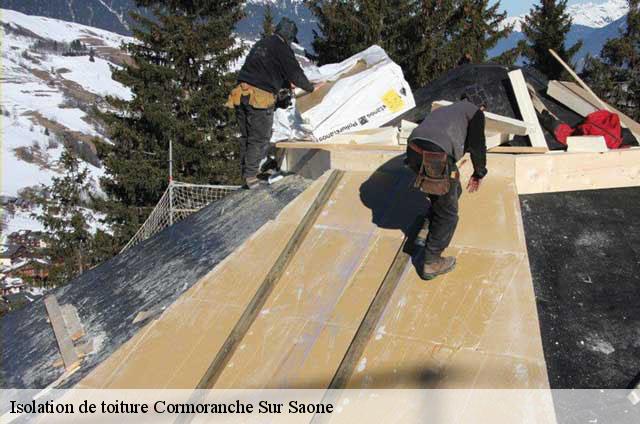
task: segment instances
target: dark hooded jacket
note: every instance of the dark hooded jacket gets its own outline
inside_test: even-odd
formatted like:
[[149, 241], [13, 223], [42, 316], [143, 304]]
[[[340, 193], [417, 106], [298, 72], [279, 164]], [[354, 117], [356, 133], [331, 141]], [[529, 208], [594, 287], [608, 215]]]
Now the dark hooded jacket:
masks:
[[238, 75], [238, 82], [244, 82], [275, 94], [281, 89], [290, 87], [290, 83], [308, 92], [312, 92], [314, 87], [305, 75], [290, 46], [281, 36], [276, 34], [263, 38], [254, 45], [246, 59]]

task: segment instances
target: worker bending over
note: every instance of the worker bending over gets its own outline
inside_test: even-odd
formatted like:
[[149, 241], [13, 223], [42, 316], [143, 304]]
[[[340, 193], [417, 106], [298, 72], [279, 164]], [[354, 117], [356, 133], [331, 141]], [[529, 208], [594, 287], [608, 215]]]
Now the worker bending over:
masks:
[[288, 18], [283, 18], [276, 27], [275, 34], [262, 39], [255, 44], [249, 53], [238, 75], [238, 84], [230, 94], [227, 106], [235, 109], [240, 132], [240, 158], [241, 172], [246, 188], [253, 188], [259, 183], [258, 177], [260, 162], [266, 157], [272, 133], [273, 115], [278, 94], [283, 90], [298, 87], [308, 92], [314, 91], [314, 86], [305, 75], [293, 52], [290, 43], [297, 42], [297, 25]]
[[429, 197], [431, 208], [420, 233], [426, 234], [425, 247], [425, 259], [420, 277], [427, 281], [452, 270], [456, 262], [455, 257], [442, 257], [442, 253], [450, 244], [458, 222], [458, 199], [462, 192], [458, 169], [456, 164], [466, 152], [470, 152], [474, 172], [467, 185], [469, 192], [474, 192], [479, 189], [482, 179], [487, 174], [486, 163], [486, 151], [484, 106], [481, 101], [474, 100], [477, 105], [470, 101], [471, 96], [463, 96], [463, 100], [433, 111], [410, 135], [407, 150], [408, 165], [418, 174], [415, 185]]

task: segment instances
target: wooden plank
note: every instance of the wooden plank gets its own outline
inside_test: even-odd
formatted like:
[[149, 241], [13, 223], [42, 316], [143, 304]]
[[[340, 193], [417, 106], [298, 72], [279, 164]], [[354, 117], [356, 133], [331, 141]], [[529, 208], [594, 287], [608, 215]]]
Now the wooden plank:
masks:
[[548, 150], [547, 148], [527, 146], [498, 146], [487, 150], [491, 153], [499, 153], [522, 154], [545, 154]]
[[548, 49], [551, 54], [581, 86], [585, 90], [590, 94], [600, 108], [605, 110], [609, 110], [608, 105], [597, 96], [591, 89], [574, 71], [553, 49]]
[[[580, 86], [574, 88], [580, 88], [585, 92], [578, 95], [584, 99], [594, 104], [600, 108], [618, 114], [623, 125], [624, 126], [630, 129], [636, 138], [640, 137], [640, 124], [631, 118], [615, 108], [611, 106], [599, 98], [591, 89], [573, 70], [553, 49], [549, 49], [549, 51], [556, 60], [561, 64]], [[571, 88], [575, 92], [579, 92], [573, 88]], [[570, 87], [569, 85], [565, 84], [565, 86]]]
[[549, 82], [547, 90], [547, 95], [570, 109], [580, 115], [584, 117], [598, 110], [598, 107], [584, 99], [564, 85], [563, 82], [554, 80]]
[[[619, 110], [612, 106], [607, 104], [607, 109], [611, 112], [615, 113], [619, 116], [621, 123], [622, 127], [627, 128], [633, 133], [636, 138], [640, 138], [640, 124]], [[597, 101], [585, 90], [576, 84], [569, 82], [561, 82], [562, 85], [575, 94], [584, 100], [593, 104]]]
[[565, 153], [538, 155], [521, 155], [516, 157], [516, 184], [519, 194], [529, 194], [551, 192], [557, 192], [640, 186], [640, 149], [617, 149], [602, 153]]
[[330, 151], [394, 151], [401, 152], [406, 150], [406, 146], [396, 145], [387, 145], [365, 144], [330, 144], [315, 142], [300, 142], [284, 141], [276, 143], [276, 148], [285, 149], [314, 149]]
[[45, 296], [44, 302], [45, 306], [63, 361], [66, 370], [71, 371], [77, 369], [80, 363], [80, 360], [75, 350], [72, 340], [66, 327], [60, 306], [54, 295]]
[[[485, 123], [487, 133], [502, 133], [526, 136], [529, 132], [529, 126], [523, 121], [489, 112], [485, 110], [486, 125]], [[432, 102], [432, 111], [436, 110], [441, 107], [447, 106], [452, 104], [452, 102], [444, 100], [440, 100]]]
[[508, 73], [520, 112], [524, 120], [530, 128], [530, 131], [528, 135], [533, 147], [543, 147], [548, 148], [547, 144], [534, 107], [523, 75], [520, 69]]
[[62, 315], [68, 332], [72, 341], [77, 340], [83, 336], [84, 336], [85, 332], [78, 315], [77, 310], [74, 305], [68, 304], [64, 304], [61, 308]]
[[377, 145], [390, 146], [398, 145], [398, 136], [399, 130], [395, 127], [382, 127], [357, 131], [336, 135], [326, 140], [322, 141], [323, 144], [352, 145]]
[[405, 252], [406, 239], [400, 246], [388, 271], [359, 326], [328, 388], [329, 390], [345, 388], [359, 361], [366, 346], [369, 342], [383, 313], [401, 278], [410, 260], [410, 255]]
[[298, 225], [292, 236], [247, 306], [244, 311], [198, 384], [195, 389], [209, 389], [213, 387], [225, 367], [254, 321], [294, 256], [334, 191], [344, 175], [344, 171], [334, 170]]
[[573, 136], [567, 138], [568, 152], [605, 152], [609, 150], [607, 147], [606, 142], [603, 136]]

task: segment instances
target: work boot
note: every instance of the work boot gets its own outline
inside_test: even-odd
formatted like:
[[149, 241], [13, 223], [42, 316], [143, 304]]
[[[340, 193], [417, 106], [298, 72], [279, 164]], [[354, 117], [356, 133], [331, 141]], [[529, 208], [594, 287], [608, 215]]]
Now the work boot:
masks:
[[260, 173], [266, 173], [271, 170], [278, 171], [278, 163], [275, 158], [273, 158], [269, 156], [267, 156], [260, 164]]
[[454, 269], [456, 262], [456, 257], [444, 257], [438, 256], [436, 257], [429, 257], [425, 258], [425, 264], [424, 262], [421, 278], [425, 280], [429, 280], [433, 279], [438, 276], [449, 272]]
[[245, 185], [242, 187], [245, 189], [250, 189], [248, 190], [254, 189], [259, 185], [260, 181], [257, 177], [246, 177], [245, 180]]

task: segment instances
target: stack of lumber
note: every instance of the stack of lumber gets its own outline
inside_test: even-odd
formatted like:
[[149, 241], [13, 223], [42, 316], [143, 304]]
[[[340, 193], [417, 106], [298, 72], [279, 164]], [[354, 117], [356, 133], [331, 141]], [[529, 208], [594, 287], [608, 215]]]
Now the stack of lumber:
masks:
[[399, 140], [399, 144], [404, 145], [406, 145], [410, 136], [412, 132], [418, 125], [418, 124], [406, 120], [402, 120], [401, 122]]

